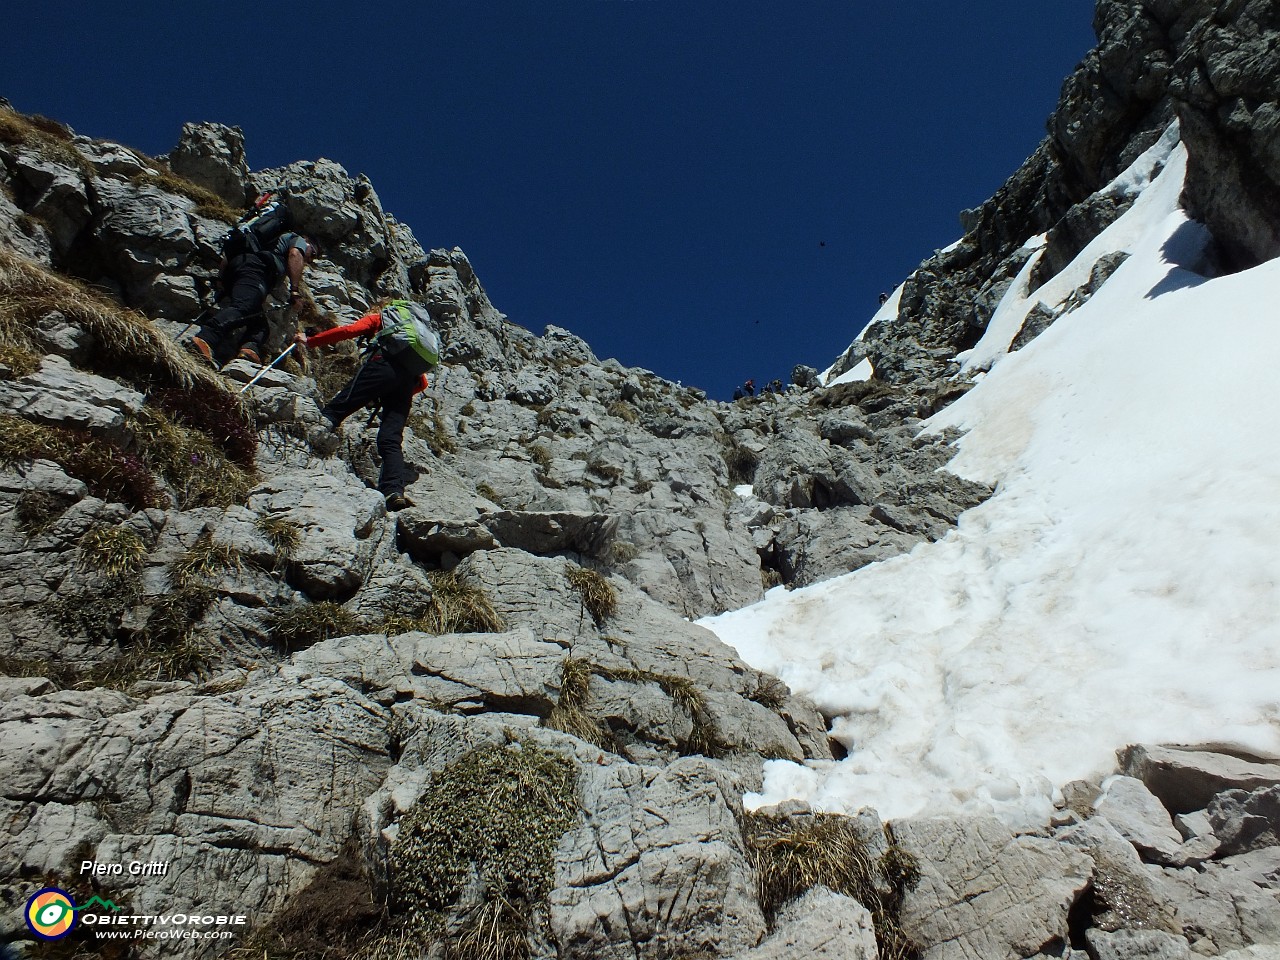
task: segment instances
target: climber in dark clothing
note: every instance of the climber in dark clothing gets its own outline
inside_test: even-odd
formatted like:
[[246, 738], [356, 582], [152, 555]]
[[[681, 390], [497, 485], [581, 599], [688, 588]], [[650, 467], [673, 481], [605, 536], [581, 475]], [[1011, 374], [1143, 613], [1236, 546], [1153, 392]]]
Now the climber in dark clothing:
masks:
[[[403, 434], [414, 396], [427, 388], [427, 376], [406, 368], [403, 362], [385, 355], [385, 351], [377, 349], [343, 389], [324, 406], [321, 412], [324, 422], [335, 434], [342, 421], [360, 408], [381, 406], [381, 420], [376, 439], [376, 446], [382, 462], [378, 488], [385, 498], [387, 510], [397, 511], [414, 505], [404, 493], [410, 477], [402, 450]], [[353, 323], [308, 335], [299, 332], [294, 340], [304, 347], [317, 347], [361, 336], [374, 336], [383, 328], [381, 310], [374, 310]]]
[[191, 342], [192, 350], [220, 369], [234, 356], [260, 364], [269, 328], [263, 305], [268, 295], [284, 275], [288, 277], [290, 288], [289, 307], [296, 308], [303, 302], [302, 285], [304, 266], [313, 261], [316, 251], [313, 243], [298, 234], [287, 231], [262, 252], [247, 252], [234, 257], [224, 266], [223, 275], [227, 298], [221, 309], [202, 326]]

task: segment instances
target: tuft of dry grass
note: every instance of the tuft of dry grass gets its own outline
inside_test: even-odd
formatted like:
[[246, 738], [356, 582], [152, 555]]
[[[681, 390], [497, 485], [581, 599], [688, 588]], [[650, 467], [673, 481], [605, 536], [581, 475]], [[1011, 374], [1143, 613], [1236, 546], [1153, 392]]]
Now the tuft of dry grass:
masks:
[[596, 571], [571, 564], [566, 564], [565, 573], [571, 585], [579, 595], [583, 607], [591, 616], [596, 626], [600, 626], [617, 611], [618, 595], [616, 589], [605, 576]]
[[782, 906], [818, 884], [859, 901], [871, 911], [883, 960], [915, 960], [919, 950], [901, 929], [899, 917], [903, 896], [919, 882], [919, 869], [914, 858], [894, 843], [880, 858], [873, 858], [853, 819], [835, 814], [812, 814], [792, 819], [752, 812], [744, 816], [743, 829], [749, 859], [756, 871], [759, 901], [767, 919], [771, 924]]
[[64, 125], [38, 114], [24, 115], [6, 107], [0, 107], [0, 142], [25, 147], [54, 162], [75, 168], [85, 175], [92, 175], [94, 171], [91, 162], [74, 147], [72, 132]]
[[244, 502], [252, 486], [252, 473], [228, 459], [224, 450], [205, 433], [175, 422], [158, 409], [146, 406], [139, 414], [138, 421], [142, 455], [151, 468], [165, 478], [169, 485], [179, 508], [184, 510], [205, 506], [225, 507]]
[[620, 753], [622, 748], [613, 732], [598, 718], [592, 715], [590, 708], [590, 677], [598, 676], [607, 681], [656, 684], [691, 720], [691, 731], [688, 737], [675, 746], [682, 755], [720, 756], [723, 752], [722, 739], [702, 691], [691, 678], [674, 675], [661, 674], [646, 670], [606, 668], [583, 659], [570, 657], [562, 663], [560, 691], [556, 705], [544, 720], [543, 725], [569, 734], [615, 753]]
[[590, 714], [588, 707], [590, 699], [589, 689], [593, 666], [588, 660], [570, 657], [562, 663], [560, 692], [556, 704], [543, 722], [544, 726], [566, 733], [610, 751], [617, 752], [619, 748], [611, 731], [598, 719]]
[[331, 638], [360, 634], [370, 631], [369, 624], [337, 603], [328, 601], [313, 603], [300, 603], [284, 608], [273, 615], [269, 631], [272, 640], [283, 652], [294, 652]]
[[171, 580], [176, 588], [184, 589], [195, 585], [225, 571], [242, 569], [243, 561], [238, 551], [228, 545], [217, 543], [210, 532], [204, 532], [196, 541], [171, 567]]
[[153, 387], [170, 387], [190, 391], [202, 388], [224, 394], [238, 402], [237, 396], [206, 366], [202, 365], [156, 329], [144, 315], [121, 306], [91, 288], [53, 272], [12, 251], [0, 248], [0, 331], [10, 324], [29, 330], [50, 313], [60, 312], [72, 323], [90, 332], [97, 345], [92, 367], [104, 376], [122, 378], [144, 392]]
[[528, 452], [533, 462], [544, 472], [549, 469], [553, 461], [553, 457], [551, 452], [544, 444], [534, 444], [528, 448]]
[[505, 624], [482, 589], [464, 582], [455, 572], [434, 571], [427, 573], [432, 587], [432, 597], [419, 613], [389, 616], [383, 622], [379, 630], [390, 635], [418, 631], [439, 635], [450, 633], [484, 633], [499, 632], [505, 629]]
[[18, 529], [29, 537], [44, 533], [63, 515], [70, 505], [70, 500], [65, 497], [38, 490], [27, 490], [21, 494], [15, 506], [15, 523]]
[[301, 543], [301, 529], [297, 523], [285, 516], [265, 514], [259, 516], [255, 521], [255, 526], [266, 538], [271, 543], [278, 562], [282, 564], [288, 561]]
[[220, 197], [211, 191], [175, 174], [169, 169], [159, 166], [155, 166], [131, 179], [134, 184], [142, 184], [154, 186], [164, 191], [182, 196], [193, 201], [196, 205], [195, 212], [199, 215], [232, 225], [238, 222], [241, 212], [232, 208]]
[[408, 419], [408, 424], [413, 430], [416, 437], [423, 440], [437, 457], [450, 453], [454, 453], [458, 450], [457, 442], [449, 435], [443, 418], [438, 410], [434, 409], [428, 414], [421, 408], [421, 404], [416, 404]]

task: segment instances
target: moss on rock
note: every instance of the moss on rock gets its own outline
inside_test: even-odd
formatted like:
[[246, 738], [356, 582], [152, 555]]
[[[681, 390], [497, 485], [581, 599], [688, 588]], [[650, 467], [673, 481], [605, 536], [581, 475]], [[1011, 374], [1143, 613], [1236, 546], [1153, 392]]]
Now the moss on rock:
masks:
[[441, 771], [402, 822], [391, 856], [392, 909], [425, 937], [439, 941], [451, 960], [520, 960], [530, 955], [529, 940], [547, 924], [547, 899], [553, 885], [553, 854], [560, 839], [577, 819], [577, 798], [574, 766], [569, 759], [525, 741], [473, 750]]

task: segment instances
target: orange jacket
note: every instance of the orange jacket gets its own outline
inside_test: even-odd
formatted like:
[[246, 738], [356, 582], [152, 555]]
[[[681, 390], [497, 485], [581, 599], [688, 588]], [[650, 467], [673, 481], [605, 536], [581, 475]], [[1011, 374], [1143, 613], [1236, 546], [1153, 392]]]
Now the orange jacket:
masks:
[[[305, 337], [305, 344], [308, 348], [327, 345], [362, 336], [374, 336], [381, 328], [381, 311], [377, 310], [366, 314], [353, 323], [339, 326], [310, 335]], [[415, 395], [426, 390], [428, 386], [428, 379], [425, 373], [420, 376], [418, 385], [414, 391]]]

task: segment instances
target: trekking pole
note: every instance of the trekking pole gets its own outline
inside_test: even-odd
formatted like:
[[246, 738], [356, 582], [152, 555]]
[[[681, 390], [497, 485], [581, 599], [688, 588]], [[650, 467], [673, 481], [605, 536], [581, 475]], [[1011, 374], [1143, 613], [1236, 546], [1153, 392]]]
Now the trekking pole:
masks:
[[173, 338], [176, 341], [181, 341], [184, 335], [193, 327], [205, 320], [210, 312], [211, 308], [205, 306], [196, 317]]
[[368, 418], [363, 429], [367, 430], [371, 427], [374, 421], [378, 416], [381, 410], [381, 402], [377, 402], [372, 408]]
[[255, 384], [269, 371], [273, 368], [298, 346], [296, 341], [292, 343], [273, 360], [268, 364], [263, 367], [239, 392], [241, 396], [251, 387]]

